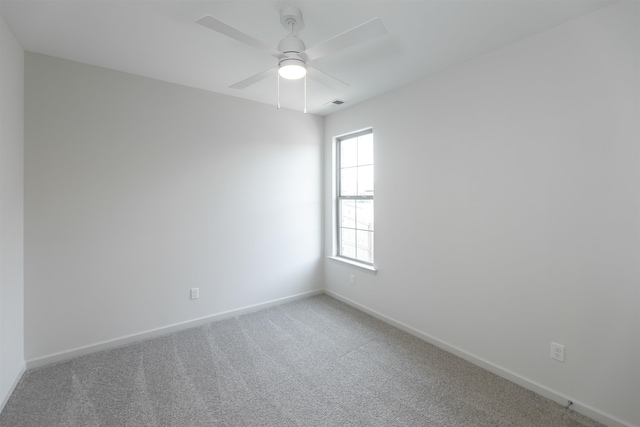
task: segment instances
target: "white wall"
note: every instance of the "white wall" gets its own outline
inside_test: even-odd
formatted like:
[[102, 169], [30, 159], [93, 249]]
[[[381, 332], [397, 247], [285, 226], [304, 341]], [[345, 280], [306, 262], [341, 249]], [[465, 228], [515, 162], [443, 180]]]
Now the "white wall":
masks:
[[[549, 396], [571, 398], [577, 409], [608, 422], [640, 425], [640, 275], [639, 54], [638, 1], [619, 3], [470, 61], [412, 85], [327, 117], [325, 128], [326, 240], [327, 256], [332, 246], [331, 137], [370, 126], [374, 129], [376, 161], [376, 276], [328, 260], [325, 269], [327, 290], [401, 324], [422, 335]], [[549, 359], [550, 341], [566, 345], [566, 364]], [[356, 286], [350, 286], [348, 276], [356, 272]]]
[[23, 288], [23, 156], [24, 143], [23, 133], [24, 121], [23, 107], [24, 79], [24, 52], [3, 19], [0, 17], [0, 412], [25, 369], [24, 354]]
[[[28, 362], [79, 348], [257, 304], [322, 289], [322, 118], [122, 73], [27, 52], [25, 82], [25, 356]], [[189, 288], [200, 287], [200, 300], [189, 301]]]

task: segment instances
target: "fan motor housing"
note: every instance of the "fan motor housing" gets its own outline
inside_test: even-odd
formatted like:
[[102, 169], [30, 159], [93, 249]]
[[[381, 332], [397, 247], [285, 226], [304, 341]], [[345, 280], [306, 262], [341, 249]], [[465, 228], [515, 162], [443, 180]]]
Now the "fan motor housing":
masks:
[[298, 53], [303, 52], [306, 48], [304, 42], [296, 36], [291, 35], [286, 37], [281, 40], [278, 46], [278, 50], [283, 53]]

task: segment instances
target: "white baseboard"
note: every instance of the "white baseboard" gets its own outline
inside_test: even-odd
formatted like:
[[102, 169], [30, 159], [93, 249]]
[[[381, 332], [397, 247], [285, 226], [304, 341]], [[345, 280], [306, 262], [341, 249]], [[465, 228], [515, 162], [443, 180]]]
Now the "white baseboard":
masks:
[[612, 415], [592, 407], [571, 397], [562, 394], [545, 386], [499, 366], [489, 361], [418, 330], [334, 292], [324, 289], [326, 294], [354, 307], [423, 340], [497, 375], [558, 403], [565, 406], [571, 401], [571, 409], [594, 420], [611, 427], [639, 427], [628, 423]]
[[122, 346], [134, 342], [202, 325], [210, 322], [233, 317], [264, 309], [270, 307], [310, 297], [314, 295], [322, 294], [324, 290], [315, 290], [299, 294], [223, 312], [146, 331], [88, 345], [28, 360], [26, 363], [26, 369], [32, 369], [71, 359], [76, 357]]
[[0, 400], [0, 411], [1, 413], [5, 406], [23, 375], [26, 371], [26, 365], [27, 364], [23, 363], [18, 373], [14, 379], [5, 396], [4, 395], [1, 402]]

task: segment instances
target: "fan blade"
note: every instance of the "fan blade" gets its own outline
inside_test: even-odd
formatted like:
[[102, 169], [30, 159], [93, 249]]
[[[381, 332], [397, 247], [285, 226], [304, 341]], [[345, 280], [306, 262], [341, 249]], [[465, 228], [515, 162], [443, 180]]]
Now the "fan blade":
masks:
[[230, 86], [228, 88], [239, 89], [243, 89], [260, 81], [271, 76], [275, 76], [276, 68], [271, 68], [255, 75], [245, 79]]
[[266, 52], [275, 57], [279, 57], [281, 53], [274, 49], [273, 49], [261, 41], [251, 36], [246, 34], [226, 23], [210, 15], [206, 15], [196, 21], [197, 23], [231, 38], [253, 47]]
[[387, 34], [387, 31], [379, 18], [374, 18], [368, 21], [342, 33], [316, 45], [306, 50], [302, 54], [309, 60], [313, 60], [321, 57], [358, 44], [363, 42], [368, 41]]
[[344, 89], [350, 86], [349, 84], [335, 77], [325, 73], [311, 66], [307, 65], [308, 76], [313, 79], [317, 81], [325, 86], [337, 91]]

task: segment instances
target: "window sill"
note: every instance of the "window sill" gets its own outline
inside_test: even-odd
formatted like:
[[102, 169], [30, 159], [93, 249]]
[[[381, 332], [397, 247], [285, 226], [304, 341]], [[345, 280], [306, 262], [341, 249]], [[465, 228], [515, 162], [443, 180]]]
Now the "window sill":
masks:
[[328, 259], [332, 260], [332, 261], [348, 265], [362, 270], [368, 272], [375, 274], [377, 273], [377, 269], [374, 266], [347, 259], [335, 256], [329, 256]]

